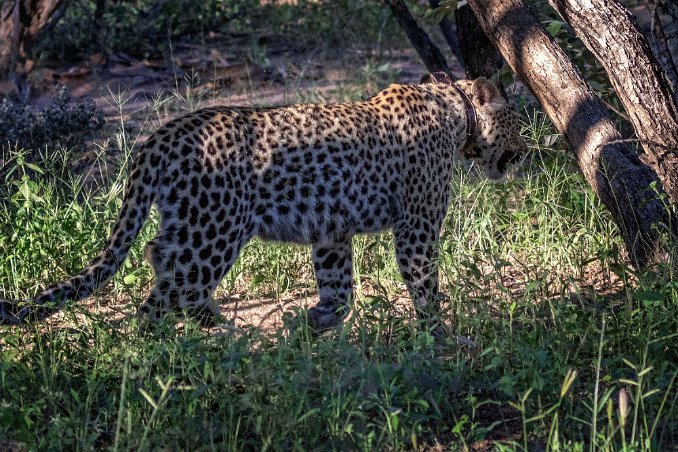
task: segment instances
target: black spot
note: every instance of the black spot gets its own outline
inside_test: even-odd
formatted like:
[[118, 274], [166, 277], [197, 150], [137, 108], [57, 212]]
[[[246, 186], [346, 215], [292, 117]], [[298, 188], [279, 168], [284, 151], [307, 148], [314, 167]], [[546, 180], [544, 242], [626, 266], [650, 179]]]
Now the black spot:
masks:
[[197, 231], [193, 233], [192, 247], [195, 249], [197, 249], [201, 247], [202, 243], [202, 238], [200, 232]]
[[222, 223], [220, 227], [219, 226], [218, 234], [222, 236], [226, 235], [230, 230], [231, 228], [231, 223], [228, 221], [224, 221], [226, 222]]
[[190, 214], [189, 223], [192, 224], [196, 224], [198, 221], [199, 214], [199, 210], [196, 206], [192, 206], [191, 208], [190, 206]]
[[205, 285], [209, 284], [211, 280], [211, 271], [209, 267], [207, 266], [203, 266], [201, 270], [202, 270], [202, 284]]
[[227, 246], [227, 242], [225, 240], [221, 239], [220, 239], [216, 242], [215, 246], [219, 251], [223, 251], [226, 247]]
[[177, 201], [178, 197], [176, 188], [172, 188], [168, 197], [168, 203], [173, 204], [175, 204]]
[[223, 275], [223, 267], [219, 266], [216, 266], [214, 269], [214, 280], [217, 281], [221, 279]]
[[209, 200], [207, 194], [204, 192], [202, 192], [199, 198], [199, 204], [202, 209], [206, 209], [207, 208], [209, 204]]
[[212, 254], [212, 246], [210, 245], [206, 245], [199, 253], [199, 258], [204, 261], [208, 259]]
[[315, 209], [316, 214], [321, 214], [324, 212], [324, 208], [325, 208], [324, 204], [320, 202], [316, 202]]
[[194, 263], [191, 267], [189, 271], [187, 276], [187, 280], [189, 284], [197, 284], [199, 276], [199, 270], [196, 264]]
[[330, 252], [322, 263], [322, 268], [327, 269], [329, 269], [334, 268], [336, 263], [338, 259], [338, 255], [334, 252]]
[[210, 212], [206, 212], [201, 215], [199, 223], [202, 227], [205, 227], [209, 222], [211, 217]]
[[182, 253], [179, 257], [179, 262], [184, 265], [186, 265], [191, 262], [192, 258], [192, 254], [191, 250], [187, 248]]
[[212, 224], [210, 224], [206, 232], [206, 237], [208, 240], [212, 240], [217, 237], [217, 232], [215, 226]]

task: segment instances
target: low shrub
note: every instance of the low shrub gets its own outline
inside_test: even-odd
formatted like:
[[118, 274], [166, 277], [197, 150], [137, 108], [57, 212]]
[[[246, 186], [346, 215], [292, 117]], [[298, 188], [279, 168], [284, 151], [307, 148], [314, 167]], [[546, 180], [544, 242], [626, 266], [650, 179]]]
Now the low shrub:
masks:
[[[76, 102], [71, 102], [71, 96], [66, 88], [62, 87], [57, 92], [52, 102], [42, 111], [32, 106], [15, 103], [5, 98], [0, 103], [0, 149], [13, 147], [30, 151], [34, 151], [46, 149], [51, 150], [59, 148], [78, 148], [98, 130], [103, 126], [104, 122], [103, 112], [97, 108], [93, 101], [89, 100]], [[35, 155], [35, 151], [28, 154]]]

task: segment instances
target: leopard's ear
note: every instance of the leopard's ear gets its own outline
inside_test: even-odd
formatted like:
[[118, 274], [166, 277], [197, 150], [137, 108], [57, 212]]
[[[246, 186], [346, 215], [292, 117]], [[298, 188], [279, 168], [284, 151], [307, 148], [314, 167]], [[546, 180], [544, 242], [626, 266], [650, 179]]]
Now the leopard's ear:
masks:
[[421, 78], [420, 82], [421, 84], [430, 83], [441, 83], [452, 84], [451, 80], [448, 74], [442, 71], [438, 71], [430, 74], [426, 74]]
[[420, 80], [420, 84], [436, 83], [436, 81], [432, 74], [426, 74], [422, 76]]
[[472, 90], [472, 96], [477, 100], [479, 107], [489, 103], [497, 97], [500, 97], [501, 95], [499, 91], [494, 84], [483, 77], [480, 77], [473, 82], [471, 92]]

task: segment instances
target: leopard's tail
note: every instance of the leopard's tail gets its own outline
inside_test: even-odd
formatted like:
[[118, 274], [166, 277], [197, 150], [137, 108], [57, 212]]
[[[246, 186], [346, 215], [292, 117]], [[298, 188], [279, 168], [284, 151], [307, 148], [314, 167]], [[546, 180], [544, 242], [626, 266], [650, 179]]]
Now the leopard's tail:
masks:
[[63, 282], [55, 284], [43, 290], [30, 300], [20, 301], [0, 299], [0, 324], [18, 324], [42, 319], [56, 312], [69, 300], [78, 301], [90, 295], [112, 278], [125, 259], [148, 215], [155, 198], [155, 191], [160, 175], [161, 159], [154, 149], [142, 148], [135, 159], [126, 188], [121, 210], [103, 249], [85, 268], [76, 275]]

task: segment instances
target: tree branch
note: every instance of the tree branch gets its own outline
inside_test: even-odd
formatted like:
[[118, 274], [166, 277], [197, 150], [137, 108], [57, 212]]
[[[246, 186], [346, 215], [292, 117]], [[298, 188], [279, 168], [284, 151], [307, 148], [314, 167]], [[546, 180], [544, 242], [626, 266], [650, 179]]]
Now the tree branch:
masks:
[[[465, 70], [468, 78], [473, 79], [480, 77], [490, 78], [501, 68], [503, 62], [497, 50], [485, 33], [481, 27], [474, 13], [467, 4], [458, 9], [455, 16], [463, 56], [465, 63]], [[499, 87], [502, 91], [504, 87]]]

